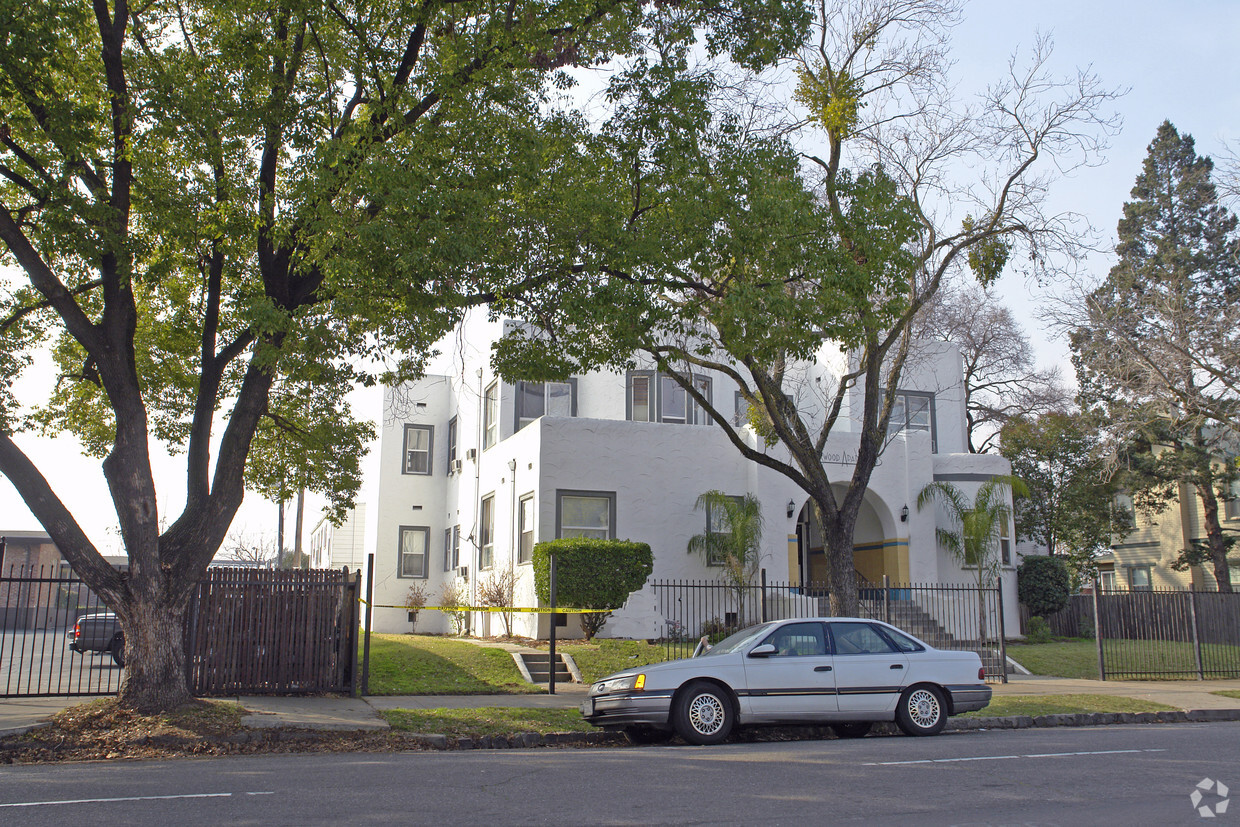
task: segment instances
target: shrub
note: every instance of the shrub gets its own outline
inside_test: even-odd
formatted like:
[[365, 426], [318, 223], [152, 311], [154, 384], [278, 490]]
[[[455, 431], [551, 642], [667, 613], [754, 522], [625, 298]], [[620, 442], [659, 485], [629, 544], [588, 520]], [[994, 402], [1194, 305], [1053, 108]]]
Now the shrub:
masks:
[[730, 625], [716, 617], [702, 623], [700, 629], [701, 635], [707, 637], [708, 641], [712, 645], [722, 640], [739, 629], [734, 625]]
[[444, 609], [448, 615], [453, 634], [460, 635], [462, 631], [467, 611], [464, 607], [468, 605], [468, 594], [463, 585], [458, 581], [454, 579], [444, 583], [441, 592], [440, 605], [444, 607], [462, 607], [454, 609], [452, 608]]
[[516, 573], [511, 566], [509, 568], [491, 572], [486, 579], [479, 583], [478, 598], [482, 606], [493, 608], [508, 609], [509, 611], [499, 612], [505, 628], [505, 635], [511, 637], [513, 614], [511, 610], [515, 602]]
[[1025, 642], [1033, 644], [1044, 643], [1049, 643], [1051, 640], [1051, 630], [1048, 622], [1040, 616], [1031, 616], [1027, 624], [1025, 638]]
[[414, 631], [416, 631], [416, 623], [419, 612], [426, 605], [427, 599], [426, 588], [424, 583], [419, 582], [410, 586], [407, 593], [404, 605], [408, 612], [410, 622]]
[[582, 538], [565, 538], [536, 544], [533, 551], [533, 563], [536, 593], [541, 602], [550, 603], [550, 560], [553, 553], [557, 562], [557, 604], [564, 607], [605, 610], [581, 615], [582, 630], [587, 640], [593, 638], [603, 626], [611, 611], [621, 607], [631, 593], [642, 588], [653, 569], [653, 556], [649, 544], [639, 542]]
[[1066, 566], [1061, 558], [1047, 556], [1029, 556], [1024, 558], [1018, 570], [1018, 594], [1020, 601], [1028, 607], [1031, 615], [1042, 617], [1056, 613], [1068, 605], [1070, 594], [1070, 577]]

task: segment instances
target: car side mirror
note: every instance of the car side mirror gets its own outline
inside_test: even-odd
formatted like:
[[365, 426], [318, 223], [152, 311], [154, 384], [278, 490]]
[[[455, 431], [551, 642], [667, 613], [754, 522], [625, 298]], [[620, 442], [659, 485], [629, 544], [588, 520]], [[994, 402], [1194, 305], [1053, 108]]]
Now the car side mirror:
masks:
[[749, 657], [754, 657], [763, 658], [768, 657], [777, 653], [777, 649], [773, 644], [765, 643], [753, 648], [748, 654]]

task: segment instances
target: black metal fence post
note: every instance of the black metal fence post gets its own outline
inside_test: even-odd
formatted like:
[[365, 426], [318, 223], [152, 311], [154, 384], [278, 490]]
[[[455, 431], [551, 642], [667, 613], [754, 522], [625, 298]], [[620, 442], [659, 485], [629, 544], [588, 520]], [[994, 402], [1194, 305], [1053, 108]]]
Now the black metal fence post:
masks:
[[1191, 628], [1191, 635], [1194, 651], [1196, 671], [1198, 680], [1204, 680], [1204, 672], [1201, 642], [1198, 629], [1197, 610], [1196, 591], [1189, 590], [1189, 620]]
[[374, 555], [374, 553], [369, 553], [367, 563], [366, 606], [365, 611], [365, 631], [362, 668], [361, 691], [363, 695], [369, 695], [369, 688], [368, 681], [369, 677], [370, 643], [373, 614]]
[[548, 693], [552, 695], [556, 694], [556, 624], [558, 619], [556, 599], [556, 556], [552, 553], [549, 557], [549, 606], [551, 610], [549, 632]]
[[998, 615], [1000, 662], [1000, 678], [1002, 683], [1007, 683], [1006, 627], [1005, 625], [1003, 591], [1002, 576], [997, 578]]
[[1103, 642], [1103, 631], [1100, 621], [1099, 603], [1100, 581], [1095, 575], [1093, 582], [1093, 597], [1092, 604], [1099, 676], [1099, 680], [1106, 681], [1106, 676], [1104, 651]]
[[767, 590], [767, 573], [764, 567], [760, 573], [761, 591], [760, 595], [761, 615], [761, 622], [765, 623], [768, 619]]

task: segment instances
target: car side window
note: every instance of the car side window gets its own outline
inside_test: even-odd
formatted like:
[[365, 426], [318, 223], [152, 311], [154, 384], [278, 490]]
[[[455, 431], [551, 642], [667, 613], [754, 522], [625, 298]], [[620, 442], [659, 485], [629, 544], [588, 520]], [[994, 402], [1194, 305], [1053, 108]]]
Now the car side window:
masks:
[[924, 651], [924, 647], [913, 639], [896, 630], [884, 627], [878, 627], [883, 636], [891, 642], [898, 651], [906, 653]]
[[852, 622], [839, 622], [830, 624], [836, 655], [861, 654], [888, 654], [895, 651], [891, 643], [868, 623]]
[[775, 657], [820, 656], [827, 654], [827, 643], [825, 633], [821, 623], [794, 623], [779, 628], [762, 642], [776, 646]]

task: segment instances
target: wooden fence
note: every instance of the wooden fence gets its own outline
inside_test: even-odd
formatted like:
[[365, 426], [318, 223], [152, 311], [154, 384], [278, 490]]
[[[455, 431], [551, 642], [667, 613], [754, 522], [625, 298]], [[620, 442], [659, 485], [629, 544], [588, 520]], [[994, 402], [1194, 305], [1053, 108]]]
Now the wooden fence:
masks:
[[358, 616], [358, 576], [345, 570], [290, 571], [245, 569], [212, 569], [201, 582], [186, 623], [186, 646], [189, 683], [194, 694], [202, 696], [238, 694], [348, 692], [353, 690], [357, 648]]

